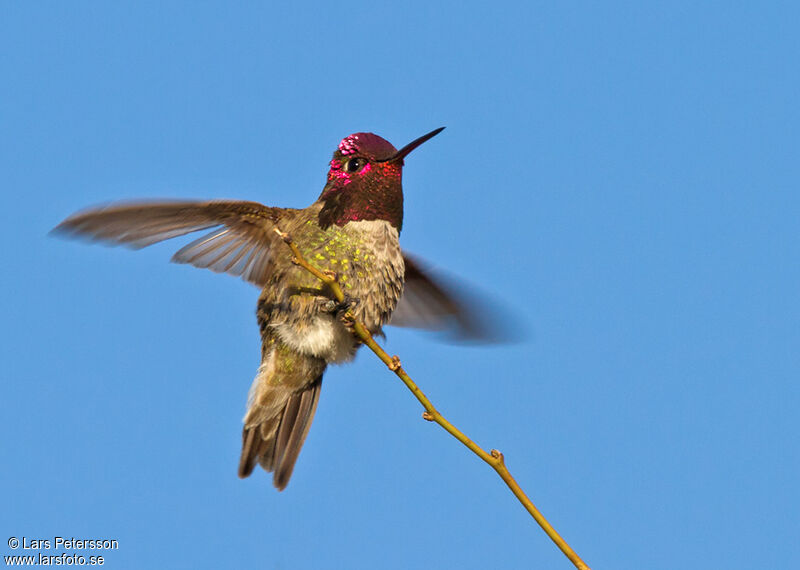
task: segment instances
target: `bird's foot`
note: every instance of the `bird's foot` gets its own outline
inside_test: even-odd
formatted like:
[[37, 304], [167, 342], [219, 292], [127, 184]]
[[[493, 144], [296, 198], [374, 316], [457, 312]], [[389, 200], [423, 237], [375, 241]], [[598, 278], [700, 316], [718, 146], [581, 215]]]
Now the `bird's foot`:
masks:
[[355, 321], [347, 315], [361, 302], [358, 298], [345, 297], [344, 301], [340, 302], [323, 297], [319, 297], [319, 301], [321, 306], [324, 311], [333, 315], [351, 329]]
[[344, 301], [337, 304], [334, 310], [334, 313], [339, 321], [341, 322], [352, 332], [355, 322], [353, 315], [353, 310], [360, 302], [358, 298], [345, 297]]

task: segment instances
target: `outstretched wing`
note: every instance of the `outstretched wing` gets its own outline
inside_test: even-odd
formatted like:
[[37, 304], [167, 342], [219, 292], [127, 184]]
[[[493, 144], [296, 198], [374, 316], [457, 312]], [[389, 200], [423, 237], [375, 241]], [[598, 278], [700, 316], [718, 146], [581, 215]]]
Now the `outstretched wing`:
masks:
[[299, 211], [267, 207], [256, 202], [240, 201], [173, 201], [169, 202], [143, 202], [111, 205], [89, 209], [70, 216], [52, 231], [56, 233], [78, 236], [137, 249], [171, 238], [197, 231], [214, 228], [212, 232], [190, 243], [174, 254], [172, 261], [232, 274], [260, 286], [265, 286], [271, 247], [280, 239], [273, 230], [280, 221], [295, 215]]
[[510, 340], [508, 332], [508, 321], [498, 322], [502, 317], [498, 314], [488, 315], [497, 311], [496, 303], [479, 296], [462, 285], [456, 286], [439, 277], [435, 278], [428, 272], [423, 270], [419, 261], [404, 252], [405, 278], [403, 293], [389, 323], [395, 326], [417, 328], [445, 332], [452, 340], [474, 342], [502, 342]]

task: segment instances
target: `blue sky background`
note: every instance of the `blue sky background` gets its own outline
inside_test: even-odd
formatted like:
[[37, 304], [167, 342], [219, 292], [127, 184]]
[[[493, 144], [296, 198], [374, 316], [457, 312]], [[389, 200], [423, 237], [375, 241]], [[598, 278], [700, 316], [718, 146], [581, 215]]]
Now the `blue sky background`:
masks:
[[522, 343], [497, 347], [451, 346], [414, 331], [389, 329], [388, 345], [445, 415], [483, 446], [500, 448], [519, 482], [559, 531], [593, 568], [775, 568], [799, 557], [800, 299], [798, 159], [800, 12], [789, 2], [556, 3], [325, 3], [325, 4], [17, 2], [0, 7], [0, 170], [3, 266], [0, 345], [1, 552], [8, 537], [107, 537], [119, 540], [120, 550], [106, 553], [109, 568], [571, 568], [491, 470], [435, 426], [420, 420], [421, 408], [369, 352], [327, 373], [316, 418], [288, 491], [277, 493], [263, 472], [241, 482], [236, 475], [246, 394], [260, 358], [254, 288], [234, 278], [167, 263], [179, 240], [134, 253], [47, 237], [48, 230], [76, 209], [108, 200], [142, 197], [240, 198], [300, 208], [314, 201], [323, 186], [329, 156], [342, 136], [372, 130], [399, 146], [438, 126], [449, 128], [406, 160], [404, 246], [512, 307], [530, 333]]

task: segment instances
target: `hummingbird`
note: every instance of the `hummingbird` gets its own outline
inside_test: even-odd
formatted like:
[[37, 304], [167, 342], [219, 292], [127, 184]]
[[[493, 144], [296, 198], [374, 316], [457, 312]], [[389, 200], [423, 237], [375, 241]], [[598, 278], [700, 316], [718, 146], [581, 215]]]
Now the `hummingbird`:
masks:
[[[261, 336], [261, 362], [250, 389], [242, 434], [242, 448], [238, 471], [239, 478], [249, 477], [257, 464], [272, 474], [275, 488], [285, 490], [314, 417], [326, 366], [350, 361], [361, 344], [342, 317], [346, 309], [374, 335], [382, 334], [382, 327], [387, 324], [437, 329], [447, 320], [466, 338], [481, 338], [482, 332], [457, 297], [423, 270], [420, 263], [402, 251], [399, 242], [403, 221], [402, 172], [406, 155], [442, 131], [444, 127], [431, 131], [399, 149], [378, 135], [362, 132], [349, 135], [340, 142], [331, 159], [325, 185], [318, 199], [305, 209], [269, 207], [256, 202], [231, 200], [126, 202], [84, 210], [65, 219], [53, 231], [136, 249], [197, 231], [211, 231], [176, 251], [171, 261], [238, 276], [262, 289], [255, 310]], [[343, 304], [334, 302], [332, 291], [311, 273], [293, 263], [290, 251], [277, 231], [288, 233], [306, 259], [322, 271], [333, 271], [347, 298]]]

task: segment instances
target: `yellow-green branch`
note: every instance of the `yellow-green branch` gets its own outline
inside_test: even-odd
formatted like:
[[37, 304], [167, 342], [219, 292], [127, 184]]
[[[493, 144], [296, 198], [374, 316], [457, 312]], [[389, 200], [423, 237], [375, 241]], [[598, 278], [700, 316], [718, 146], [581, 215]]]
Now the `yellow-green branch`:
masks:
[[[484, 450], [442, 416], [402, 367], [399, 357], [389, 355], [374, 339], [371, 334], [362, 323], [357, 320], [349, 309], [345, 314], [345, 318], [351, 323], [355, 335], [368, 347], [373, 351], [384, 364], [399, 377], [425, 409], [422, 415], [424, 419], [438, 424], [495, 470], [519, 501], [544, 531], [572, 563], [580, 570], [590, 569], [550, 524], [527, 496], [506, 467], [503, 454], [494, 448], [489, 452]], [[288, 234], [276, 229], [276, 232], [290, 248], [293, 254], [292, 261], [312, 273], [330, 288], [336, 300], [341, 303], [346, 299], [334, 273], [324, 272], [310, 264], [303, 256], [298, 247]]]

